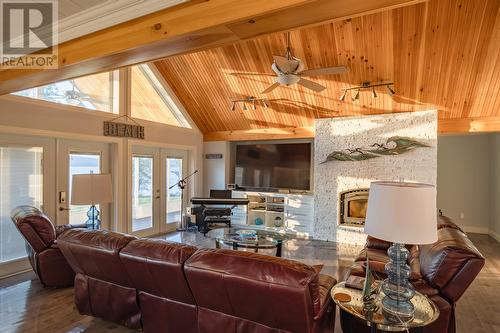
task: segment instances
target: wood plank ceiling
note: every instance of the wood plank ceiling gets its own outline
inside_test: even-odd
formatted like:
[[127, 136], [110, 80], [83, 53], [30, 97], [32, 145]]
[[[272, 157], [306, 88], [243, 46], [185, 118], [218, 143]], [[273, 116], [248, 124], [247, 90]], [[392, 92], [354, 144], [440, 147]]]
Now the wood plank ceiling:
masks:
[[[315, 93], [299, 86], [279, 87], [266, 96], [259, 94], [274, 81], [272, 77], [243, 75], [235, 76], [233, 72], [260, 72], [271, 73], [272, 55], [283, 55], [286, 45], [285, 33], [273, 34], [219, 48], [167, 58], [156, 62], [156, 66], [173, 89], [201, 131], [209, 136], [212, 132], [312, 126], [314, 118], [424, 110], [435, 108], [439, 110], [440, 130], [445, 132], [452, 128], [455, 121], [500, 116], [500, 0], [431, 0], [426, 2], [364, 16], [341, 20], [317, 26], [303, 28], [291, 32], [291, 44], [294, 55], [303, 60], [307, 68], [344, 65], [350, 69], [346, 74], [313, 77], [313, 80], [327, 87], [323, 92]], [[377, 89], [378, 98], [372, 98], [369, 91], [361, 92], [359, 101], [353, 102], [349, 93], [344, 102], [339, 101], [341, 89], [358, 85], [364, 81], [375, 83], [393, 81], [397, 95], [390, 97], [384, 86]], [[242, 110], [231, 111], [231, 100], [244, 98], [248, 96], [267, 97], [271, 107]]]

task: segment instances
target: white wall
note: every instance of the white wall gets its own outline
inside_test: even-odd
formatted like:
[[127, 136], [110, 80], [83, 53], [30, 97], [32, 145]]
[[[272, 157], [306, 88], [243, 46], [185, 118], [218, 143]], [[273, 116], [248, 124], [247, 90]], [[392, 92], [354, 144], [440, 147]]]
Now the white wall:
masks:
[[[340, 193], [347, 190], [359, 188], [368, 188], [371, 182], [375, 180], [397, 180], [415, 181], [436, 184], [437, 162], [437, 117], [435, 111], [417, 112], [342, 118], [317, 119], [315, 123], [314, 190], [315, 213], [314, 234], [315, 238], [345, 243], [364, 244], [366, 237], [362, 228], [339, 226], [338, 216], [339, 212], [338, 204]], [[413, 138], [431, 147], [417, 148], [404, 154], [396, 156], [383, 156], [361, 161], [333, 161], [321, 164], [330, 153], [347, 149], [366, 148], [375, 143], [385, 143], [387, 139], [394, 136], [399, 136]]]
[[489, 200], [490, 208], [489, 234], [500, 242], [500, 133], [495, 133], [490, 135], [490, 157], [491, 161], [489, 174], [490, 178], [490, 202]]
[[[1, 96], [0, 101], [0, 133], [3, 137], [11, 135], [16, 140], [14, 136], [27, 135], [53, 139], [67, 139], [82, 140], [112, 143], [112, 169], [114, 173], [114, 179], [120, 180], [115, 186], [116, 192], [114, 210], [114, 230], [127, 232], [127, 222], [129, 218], [127, 207], [127, 180], [131, 155], [131, 148], [133, 144], [149, 145], [153, 147], [173, 148], [187, 150], [189, 154], [189, 171], [199, 169], [200, 173], [190, 190], [189, 195], [201, 195], [203, 186], [203, 162], [202, 158], [203, 142], [202, 134], [196, 129], [189, 129], [138, 120], [145, 128], [145, 140], [106, 137], [102, 136], [103, 126], [103, 121], [117, 118], [116, 114], [92, 111], [70, 106], [61, 105], [14, 96]], [[46, 207], [50, 217], [55, 219], [57, 189], [53, 188], [48, 200], [50, 207]], [[54, 152], [50, 153], [55, 156]]]
[[[208, 196], [211, 189], [216, 189], [223, 190], [229, 182], [230, 147], [230, 143], [226, 141], [215, 141], [211, 142], [203, 142], [203, 159], [204, 157], [203, 168], [204, 180], [203, 191], [204, 195]], [[206, 154], [222, 154], [222, 159], [206, 159]]]
[[450, 135], [440, 136], [438, 140], [438, 174], [437, 179], [438, 207], [442, 210], [444, 215], [448, 216], [467, 232], [488, 233], [490, 217], [490, 159], [489, 134], [481, 134], [479, 135]]

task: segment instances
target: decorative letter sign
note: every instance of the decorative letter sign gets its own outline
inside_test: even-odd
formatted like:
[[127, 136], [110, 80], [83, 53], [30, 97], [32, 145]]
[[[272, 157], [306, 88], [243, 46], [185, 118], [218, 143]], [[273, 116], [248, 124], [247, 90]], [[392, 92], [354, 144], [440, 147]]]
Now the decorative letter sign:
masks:
[[103, 131], [104, 136], [125, 137], [129, 138], [144, 139], [144, 126], [128, 124], [114, 122], [106, 121], [104, 123], [104, 133]]

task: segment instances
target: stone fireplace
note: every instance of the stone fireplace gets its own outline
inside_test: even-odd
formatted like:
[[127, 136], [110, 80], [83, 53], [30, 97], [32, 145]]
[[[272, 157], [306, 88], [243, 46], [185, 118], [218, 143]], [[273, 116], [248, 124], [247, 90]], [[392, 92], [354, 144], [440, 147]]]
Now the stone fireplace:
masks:
[[[363, 226], [368, 192], [371, 182], [379, 180], [396, 181], [400, 180], [421, 182], [436, 185], [437, 171], [437, 113], [433, 111], [398, 113], [355, 117], [344, 117], [315, 119], [314, 157], [314, 221], [313, 238], [341, 243], [363, 245], [367, 239]], [[334, 160], [325, 162], [326, 157], [333, 152], [349, 149], [354, 150], [358, 147], [368, 147], [385, 142], [390, 138], [397, 136], [411, 138], [430, 146], [415, 149], [400, 155], [388, 155], [362, 160]]]
[[345, 191], [340, 193], [339, 208], [339, 225], [358, 227], [363, 227], [365, 222], [368, 199], [369, 189], [365, 188], [363, 189], [357, 189]]

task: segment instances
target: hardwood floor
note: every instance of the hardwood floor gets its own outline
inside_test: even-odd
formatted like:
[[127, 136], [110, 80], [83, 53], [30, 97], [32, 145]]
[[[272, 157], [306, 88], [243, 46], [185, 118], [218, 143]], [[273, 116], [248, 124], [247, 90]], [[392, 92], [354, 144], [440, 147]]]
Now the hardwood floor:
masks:
[[[15, 332], [72, 332], [136, 332], [109, 322], [79, 314], [73, 304], [73, 288], [57, 289], [43, 288], [32, 272], [0, 280], [0, 333]], [[459, 301], [457, 307], [457, 333], [500, 333], [500, 244], [490, 237], [485, 235], [470, 234], [470, 237], [486, 258], [486, 265], [474, 282]], [[283, 257], [299, 260], [309, 264], [324, 264], [323, 272], [340, 279], [360, 249], [353, 246], [328, 242], [303, 240], [290, 240], [283, 246]], [[199, 234], [189, 233], [173, 233], [160, 237], [168, 240], [187, 243], [202, 247], [214, 247], [214, 241]], [[341, 333], [340, 326], [337, 321], [336, 332]]]

